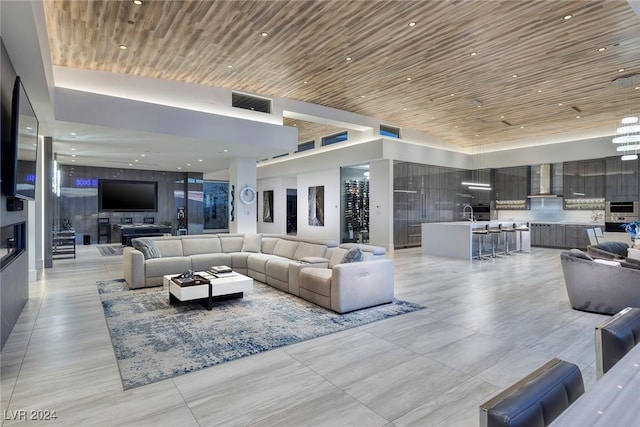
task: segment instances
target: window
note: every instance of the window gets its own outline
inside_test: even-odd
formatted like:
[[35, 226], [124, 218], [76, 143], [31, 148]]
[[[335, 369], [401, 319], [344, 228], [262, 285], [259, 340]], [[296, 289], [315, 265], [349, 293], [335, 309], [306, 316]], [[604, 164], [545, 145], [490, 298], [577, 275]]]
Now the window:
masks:
[[266, 113], [271, 113], [271, 100], [234, 92], [232, 92], [232, 106], [238, 108], [239, 108]]
[[345, 131], [340, 133], [328, 136], [322, 138], [322, 146], [330, 145], [344, 141], [348, 140], [348, 136], [347, 131]]
[[380, 135], [385, 136], [396, 138], [400, 138], [400, 129], [395, 127], [381, 124], [380, 127]]
[[272, 157], [272, 159], [274, 159], [286, 156], [290, 153], [282, 153], [284, 154], [277, 155]]
[[300, 152], [310, 150], [314, 148], [315, 146], [315, 142], [314, 140], [310, 140], [312, 141], [305, 142], [298, 145], [298, 148], [296, 152]]

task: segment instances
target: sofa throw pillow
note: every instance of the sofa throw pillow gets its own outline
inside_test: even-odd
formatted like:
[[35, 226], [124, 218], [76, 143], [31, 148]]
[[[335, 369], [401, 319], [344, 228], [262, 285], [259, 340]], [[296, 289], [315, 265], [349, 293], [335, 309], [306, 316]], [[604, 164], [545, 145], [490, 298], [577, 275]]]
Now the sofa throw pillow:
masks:
[[143, 254], [145, 260], [147, 259], [160, 258], [161, 254], [154, 241], [150, 239], [138, 238], [132, 240], [132, 246]]
[[572, 249], [569, 251], [571, 255], [577, 258], [579, 258], [589, 260], [593, 260], [593, 258], [579, 249]]
[[243, 240], [242, 252], [249, 252], [260, 253], [262, 245], [262, 234], [245, 234]]
[[341, 263], [347, 263], [358, 262], [362, 261], [363, 256], [362, 252], [359, 248], [355, 247], [350, 249], [344, 254], [344, 255], [341, 261]]
[[618, 242], [614, 241], [612, 242], [603, 242], [597, 245], [596, 244], [596, 248], [612, 253], [616, 254], [622, 258], [626, 258], [627, 252], [629, 246], [624, 242]]

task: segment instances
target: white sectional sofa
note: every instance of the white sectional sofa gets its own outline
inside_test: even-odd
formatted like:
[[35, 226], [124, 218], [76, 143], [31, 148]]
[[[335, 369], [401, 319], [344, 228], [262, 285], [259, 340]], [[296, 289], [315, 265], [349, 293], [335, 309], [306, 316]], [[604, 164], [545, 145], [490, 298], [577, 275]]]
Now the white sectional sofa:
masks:
[[[205, 234], [201, 235], [158, 237], [144, 239], [134, 242], [141, 250], [131, 247], [124, 248], [124, 277], [131, 288], [137, 288], [162, 285], [163, 275], [180, 273], [187, 270], [200, 271], [209, 269], [215, 265], [228, 265], [235, 271], [329, 309], [341, 313], [393, 301], [393, 261], [385, 258], [385, 248], [368, 245], [345, 244], [338, 246], [338, 242], [307, 239], [297, 237], [263, 234]], [[341, 263], [350, 248], [358, 248], [363, 255], [361, 262]], [[312, 274], [302, 275], [305, 270], [317, 270]], [[140, 243], [151, 244], [148, 248]]]

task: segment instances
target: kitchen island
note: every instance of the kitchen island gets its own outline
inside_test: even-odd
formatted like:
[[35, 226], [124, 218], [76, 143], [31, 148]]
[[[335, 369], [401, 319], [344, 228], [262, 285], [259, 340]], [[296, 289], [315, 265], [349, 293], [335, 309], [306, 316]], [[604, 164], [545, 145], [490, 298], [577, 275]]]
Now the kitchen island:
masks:
[[[477, 256], [481, 241], [485, 242], [482, 248], [483, 255], [490, 255], [492, 246], [491, 239], [496, 238], [497, 251], [504, 252], [506, 248], [503, 243], [505, 238], [504, 233], [493, 235], [485, 235], [483, 240], [480, 236], [472, 234], [473, 229], [497, 228], [502, 225], [502, 227], [513, 227], [514, 222], [482, 221], [460, 221], [456, 222], [422, 223], [422, 236], [421, 245], [423, 254], [428, 255], [468, 260], [472, 260], [474, 256]], [[524, 252], [530, 252], [530, 242], [529, 231], [518, 231], [509, 234], [509, 251], [515, 251], [520, 250], [520, 244]], [[519, 226], [526, 223], [515, 223]]]

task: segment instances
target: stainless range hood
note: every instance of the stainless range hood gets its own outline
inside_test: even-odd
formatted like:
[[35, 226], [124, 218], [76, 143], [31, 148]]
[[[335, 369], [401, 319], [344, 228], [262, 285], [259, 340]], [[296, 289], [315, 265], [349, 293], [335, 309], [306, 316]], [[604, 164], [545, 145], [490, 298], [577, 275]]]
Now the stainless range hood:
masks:
[[528, 196], [528, 198], [553, 198], [562, 197], [561, 195], [553, 194], [551, 191], [552, 188], [551, 183], [551, 173], [552, 171], [551, 164], [541, 164], [539, 167], [540, 180], [539, 191], [536, 193]]

